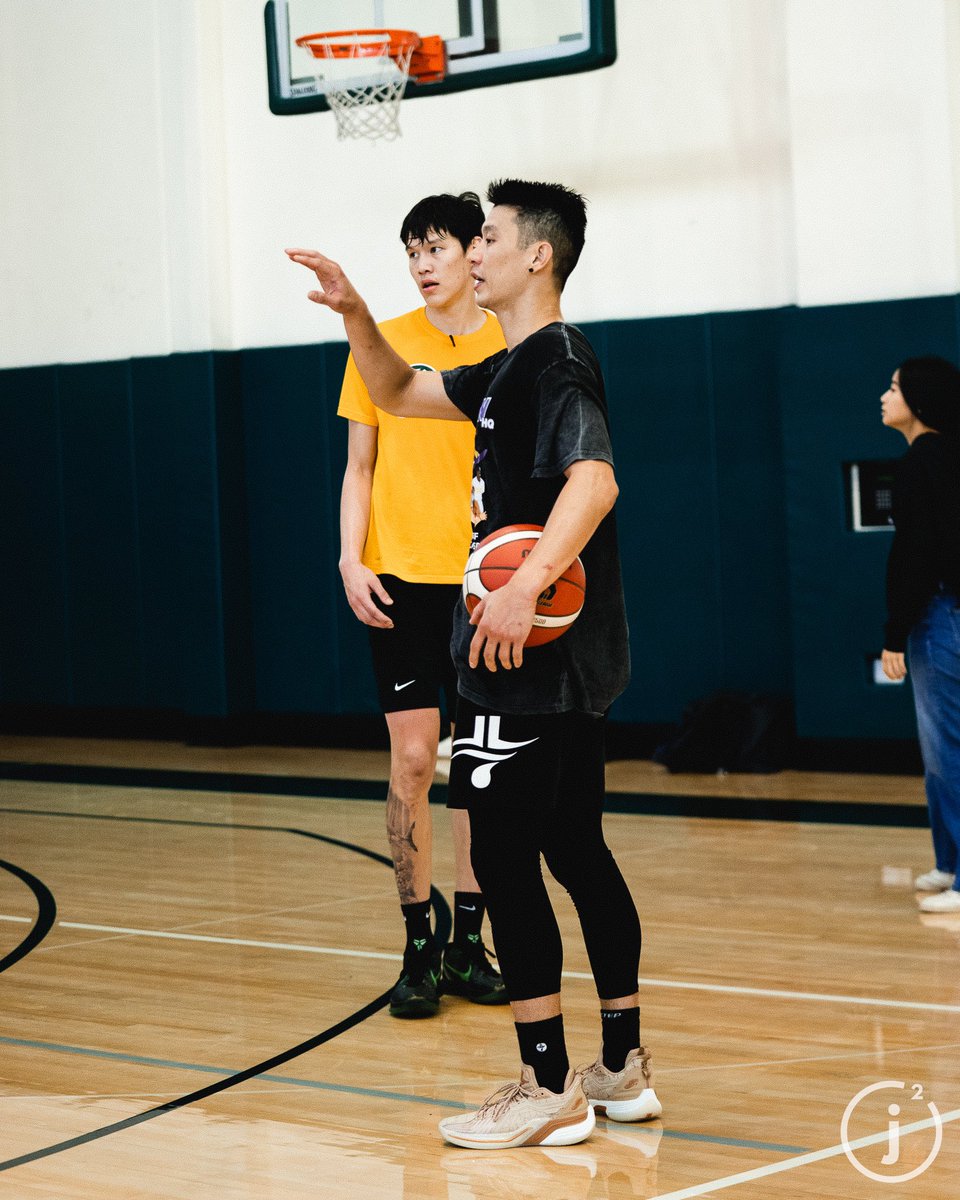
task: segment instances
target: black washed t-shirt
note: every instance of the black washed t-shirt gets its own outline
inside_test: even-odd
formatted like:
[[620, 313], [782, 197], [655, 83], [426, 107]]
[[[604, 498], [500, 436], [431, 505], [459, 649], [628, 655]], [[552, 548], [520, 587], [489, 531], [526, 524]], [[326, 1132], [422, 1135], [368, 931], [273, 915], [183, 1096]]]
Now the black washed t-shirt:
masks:
[[[555, 322], [532, 334], [517, 346], [477, 364], [443, 372], [446, 395], [476, 426], [473, 498], [473, 546], [493, 531], [512, 524], [545, 524], [566, 481], [564, 470], [581, 459], [613, 462], [602, 373], [592, 348], [577, 327]], [[627, 685], [630, 669], [627, 630], [615, 517], [608, 512], [581, 554], [586, 576], [585, 604], [579, 616], [559, 640], [525, 650], [520, 669], [489, 671], [482, 661], [475, 670], [468, 666], [469, 646], [475, 632], [462, 601], [457, 606], [451, 645], [462, 695], [484, 707], [517, 714], [571, 711], [602, 714]]]

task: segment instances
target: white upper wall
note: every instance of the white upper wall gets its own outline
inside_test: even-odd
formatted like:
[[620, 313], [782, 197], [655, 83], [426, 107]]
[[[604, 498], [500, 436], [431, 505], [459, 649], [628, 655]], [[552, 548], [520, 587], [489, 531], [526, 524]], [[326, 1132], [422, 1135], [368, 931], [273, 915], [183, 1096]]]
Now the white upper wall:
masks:
[[619, 61], [604, 71], [415, 100], [402, 106], [403, 139], [387, 145], [337, 141], [330, 113], [276, 118], [268, 110], [262, 0], [0, 0], [0, 367], [343, 338], [339, 320], [304, 300], [310, 279], [281, 254], [285, 244], [317, 245], [342, 261], [382, 319], [415, 304], [397, 236], [401, 218], [414, 202], [431, 191], [483, 189], [492, 177], [513, 175], [562, 181], [585, 192], [590, 202], [587, 247], [564, 297], [567, 318], [589, 320], [942, 294], [958, 292], [960, 205], [960, 0], [619, 0]]
[[952, 20], [959, 6], [935, 0], [795, 0], [789, 9], [788, 34], [793, 188], [796, 217], [797, 301], [808, 305], [956, 292], [958, 287], [956, 121], [950, 79], [956, 80], [960, 63]]

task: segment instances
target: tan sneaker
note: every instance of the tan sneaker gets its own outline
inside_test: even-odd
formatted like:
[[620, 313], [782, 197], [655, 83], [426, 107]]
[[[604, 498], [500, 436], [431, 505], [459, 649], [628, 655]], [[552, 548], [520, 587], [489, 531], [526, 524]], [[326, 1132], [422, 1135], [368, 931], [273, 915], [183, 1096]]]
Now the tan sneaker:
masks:
[[625, 1122], [650, 1120], [661, 1115], [662, 1106], [653, 1088], [650, 1066], [650, 1055], [642, 1046], [629, 1052], [623, 1070], [614, 1073], [603, 1067], [602, 1052], [594, 1064], [580, 1069], [580, 1079], [591, 1108], [616, 1121]]
[[469, 1148], [503, 1149], [529, 1145], [559, 1146], [576, 1144], [585, 1140], [594, 1128], [595, 1118], [575, 1071], [568, 1072], [563, 1093], [555, 1093], [538, 1086], [532, 1066], [522, 1064], [520, 1083], [505, 1084], [486, 1100], [478, 1111], [443, 1119], [438, 1126], [444, 1140], [452, 1144]]

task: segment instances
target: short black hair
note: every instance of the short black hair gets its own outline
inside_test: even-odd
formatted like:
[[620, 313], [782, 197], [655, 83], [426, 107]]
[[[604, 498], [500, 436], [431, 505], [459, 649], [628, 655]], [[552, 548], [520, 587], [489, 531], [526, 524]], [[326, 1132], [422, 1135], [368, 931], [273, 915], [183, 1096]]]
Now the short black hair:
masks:
[[516, 208], [521, 247], [539, 240], [548, 241], [553, 249], [554, 275], [561, 290], [577, 263], [585, 241], [586, 215], [586, 201], [582, 195], [560, 184], [501, 179], [490, 184], [486, 197], [493, 206], [501, 205]]
[[456, 237], [465, 252], [480, 233], [485, 218], [479, 197], [475, 192], [468, 191], [457, 195], [446, 193], [429, 196], [419, 201], [404, 218], [399, 237], [405, 246], [412, 241], [424, 242], [431, 231], [437, 234]]

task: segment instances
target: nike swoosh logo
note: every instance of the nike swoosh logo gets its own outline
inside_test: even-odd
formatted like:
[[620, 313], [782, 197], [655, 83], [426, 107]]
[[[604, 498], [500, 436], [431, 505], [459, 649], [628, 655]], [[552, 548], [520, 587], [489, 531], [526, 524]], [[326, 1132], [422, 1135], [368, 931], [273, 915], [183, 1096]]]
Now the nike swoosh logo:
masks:
[[394, 687], [395, 692], [398, 692], [409, 686], [417, 680], [413, 679], [403, 684], [395, 684]]
[[460, 905], [459, 908], [463, 911], [472, 911], [470, 912], [476, 911], [476, 906], [468, 906]]

